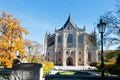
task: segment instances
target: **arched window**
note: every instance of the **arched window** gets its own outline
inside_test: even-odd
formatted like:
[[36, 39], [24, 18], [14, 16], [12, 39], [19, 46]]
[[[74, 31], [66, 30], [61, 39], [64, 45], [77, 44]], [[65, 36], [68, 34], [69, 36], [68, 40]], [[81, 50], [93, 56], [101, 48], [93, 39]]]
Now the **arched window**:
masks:
[[82, 42], [83, 38], [82, 40], [82, 36], [79, 35], [78, 38], [78, 42]]
[[61, 43], [62, 41], [62, 36], [58, 36], [58, 43]]
[[67, 43], [73, 43], [73, 35], [71, 34], [69, 34], [67, 39]]

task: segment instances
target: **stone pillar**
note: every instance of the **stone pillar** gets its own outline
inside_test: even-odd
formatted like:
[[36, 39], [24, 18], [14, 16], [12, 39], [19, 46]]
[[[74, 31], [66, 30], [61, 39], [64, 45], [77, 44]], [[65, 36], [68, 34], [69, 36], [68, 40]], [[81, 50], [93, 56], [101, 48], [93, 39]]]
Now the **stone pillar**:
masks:
[[63, 56], [62, 54], [63, 58], [63, 66], [66, 66], [66, 53], [64, 49], [63, 51]]
[[87, 46], [85, 46], [84, 51], [84, 66], [86, 66], [88, 61], [87, 62], [88, 58], [88, 51]]
[[76, 49], [75, 54], [75, 66], [78, 66], [78, 53], [76, 48], [75, 51]]

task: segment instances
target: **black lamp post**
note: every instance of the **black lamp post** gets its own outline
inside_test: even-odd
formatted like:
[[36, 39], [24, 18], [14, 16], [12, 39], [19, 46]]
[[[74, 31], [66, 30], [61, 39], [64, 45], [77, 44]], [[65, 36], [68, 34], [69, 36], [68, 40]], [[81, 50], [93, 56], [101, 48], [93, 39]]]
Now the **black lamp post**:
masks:
[[103, 19], [100, 19], [100, 23], [98, 24], [97, 25], [99, 32], [101, 35], [101, 77], [104, 78], [104, 60], [103, 47], [103, 34], [105, 31], [106, 27], [106, 23], [101, 20]]

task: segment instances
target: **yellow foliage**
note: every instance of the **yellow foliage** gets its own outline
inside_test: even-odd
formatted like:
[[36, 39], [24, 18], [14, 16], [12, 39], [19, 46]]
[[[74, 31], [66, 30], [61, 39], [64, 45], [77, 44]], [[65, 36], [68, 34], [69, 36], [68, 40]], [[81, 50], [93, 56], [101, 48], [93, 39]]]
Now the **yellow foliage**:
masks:
[[25, 51], [24, 40], [22, 36], [22, 33], [26, 33], [24, 34], [28, 33], [28, 31], [20, 25], [20, 21], [17, 19], [16, 19], [6, 12], [4, 10], [2, 14], [0, 17], [0, 26], [3, 26], [1, 27], [0, 28], [0, 36], [1, 34], [0, 39], [0, 62], [4, 63], [5, 66], [10, 68], [11, 66], [12, 68], [13, 59], [17, 58], [16, 57], [16, 54], [15, 54], [17, 50], [19, 53], [19, 55], [24, 56]]
[[113, 58], [109, 59], [109, 62], [112, 64], [116, 63], [116, 58]]
[[43, 62], [43, 69], [45, 75], [54, 65], [54, 63], [52, 62], [45, 62], [47, 61]]

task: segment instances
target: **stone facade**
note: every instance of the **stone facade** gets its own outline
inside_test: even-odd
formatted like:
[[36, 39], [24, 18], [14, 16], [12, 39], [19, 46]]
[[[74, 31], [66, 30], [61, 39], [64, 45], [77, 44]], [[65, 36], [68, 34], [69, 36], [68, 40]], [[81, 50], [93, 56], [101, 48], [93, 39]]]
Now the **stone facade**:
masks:
[[92, 33], [94, 34], [90, 34], [86, 33], [85, 29], [85, 25], [82, 30], [75, 24], [73, 22], [71, 18], [71, 16], [69, 16], [66, 22], [63, 26], [63, 27], [57, 30], [55, 28], [55, 33], [51, 35], [46, 32], [44, 45], [46, 57], [46, 60], [51, 61], [53, 61], [55, 65], [68, 66], [80, 66], [87, 65], [91, 62], [97, 62], [98, 60], [98, 56], [96, 46], [96, 39], [95, 32]]

